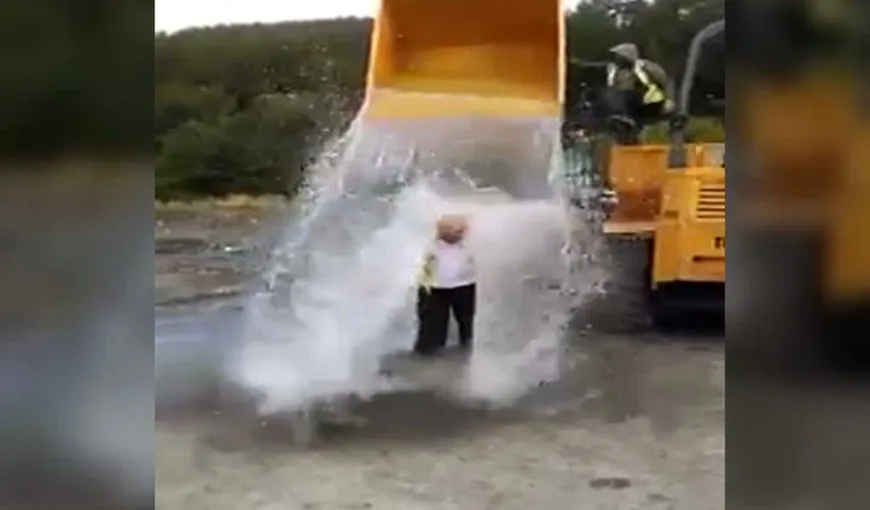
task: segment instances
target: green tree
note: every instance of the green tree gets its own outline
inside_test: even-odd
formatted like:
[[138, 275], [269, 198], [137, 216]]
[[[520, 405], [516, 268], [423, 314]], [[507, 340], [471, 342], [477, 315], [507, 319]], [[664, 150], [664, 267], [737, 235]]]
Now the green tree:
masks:
[[208, 177], [207, 166], [218, 151], [221, 144], [221, 134], [220, 127], [191, 119], [172, 131], [163, 140], [162, 147], [156, 161], [155, 192], [157, 198], [164, 199], [197, 195], [205, 192], [203, 180]]
[[189, 120], [201, 120], [207, 122], [214, 123], [224, 115], [232, 112], [236, 106], [235, 98], [225, 92], [219, 84], [213, 85], [197, 85], [181, 82], [169, 82], [156, 85], [155, 90], [155, 124], [157, 139]]
[[310, 99], [275, 94], [257, 96], [248, 110], [223, 116], [215, 123], [191, 119], [168, 133], [163, 140], [162, 149], [157, 161], [157, 188], [159, 197], [207, 195], [283, 193], [292, 193], [301, 180], [303, 168], [307, 156], [302, 148], [308, 145], [314, 125], [309, 109]]

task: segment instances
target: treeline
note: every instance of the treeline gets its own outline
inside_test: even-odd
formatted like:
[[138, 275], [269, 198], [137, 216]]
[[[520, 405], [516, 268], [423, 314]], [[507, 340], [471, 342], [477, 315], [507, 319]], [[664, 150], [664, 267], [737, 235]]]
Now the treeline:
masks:
[[[371, 19], [345, 19], [192, 29], [169, 35], [155, 35], [155, 63], [156, 191], [159, 199], [228, 194], [292, 193], [301, 180], [304, 169], [325, 141], [339, 133], [353, 116], [362, 101]], [[706, 24], [724, 16], [724, 0], [658, 0], [652, 4], [642, 0], [594, 0], [583, 2], [567, 14], [569, 56], [573, 59], [601, 60], [612, 45], [629, 40], [639, 45], [645, 57], [661, 62], [675, 78], [680, 76], [691, 37]], [[705, 58], [697, 89], [698, 96], [721, 95], [724, 84], [724, 45], [720, 58]], [[574, 103], [586, 77], [580, 66], [569, 71], [568, 104]]]

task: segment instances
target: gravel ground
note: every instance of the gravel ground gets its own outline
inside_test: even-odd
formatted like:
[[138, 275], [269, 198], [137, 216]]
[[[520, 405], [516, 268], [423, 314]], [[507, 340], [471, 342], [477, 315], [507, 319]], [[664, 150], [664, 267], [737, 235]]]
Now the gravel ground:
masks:
[[279, 199], [263, 199], [259, 201], [228, 201], [224, 203], [203, 203], [157, 205], [155, 216], [155, 303], [158, 308], [238, 295], [242, 290], [247, 277], [254, 268], [249, 261], [288, 206]]
[[[467, 409], [431, 394], [409, 393], [385, 396], [354, 407], [360, 422], [325, 426], [318, 441], [306, 446], [293, 445], [288, 423], [277, 418], [265, 423], [227, 409], [202, 409], [163, 417], [156, 423], [155, 458], [158, 509], [390, 510], [479, 509], [529, 510], [655, 509], [724, 510], [724, 347], [721, 333], [684, 333], [669, 336], [652, 332], [631, 337], [588, 335], [577, 338], [567, 355], [579, 361], [563, 380], [540, 389], [512, 410]], [[180, 304], [238, 292], [245, 276], [237, 253], [271, 214], [266, 208], [194, 206], [158, 212], [157, 237], [158, 315], [192, 316], [199, 307], [179, 308]], [[168, 329], [158, 335], [180, 334]], [[236, 291], [216, 292], [222, 286]]]

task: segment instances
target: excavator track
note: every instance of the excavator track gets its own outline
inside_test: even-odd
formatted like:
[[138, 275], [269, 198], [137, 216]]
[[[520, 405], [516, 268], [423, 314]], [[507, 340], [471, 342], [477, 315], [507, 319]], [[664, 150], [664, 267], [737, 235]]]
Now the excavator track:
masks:
[[596, 264], [600, 264], [607, 268], [607, 273], [598, 292], [590, 295], [574, 320], [575, 327], [595, 333], [624, 334], [642, 333], [651, 329], [653, 317], [650, 312], [649, 267], [651, 240], [637, 235], [604, 236], [601, 253], [597, 258]]

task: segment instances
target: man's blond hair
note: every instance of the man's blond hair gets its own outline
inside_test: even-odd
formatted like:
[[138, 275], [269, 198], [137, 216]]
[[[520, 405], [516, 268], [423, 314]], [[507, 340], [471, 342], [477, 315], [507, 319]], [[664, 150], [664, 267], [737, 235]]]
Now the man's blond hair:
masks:
[[455, 242], [463, 238], [468, 228], [469, 219], [467, 214], [446, 214], [439, 217], [436, 226], [438, 238], [448, 242]]

